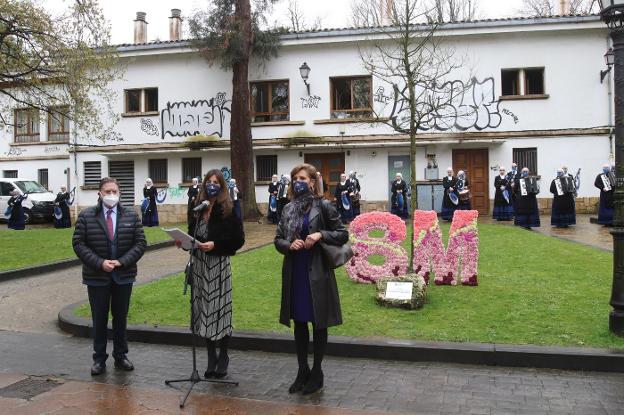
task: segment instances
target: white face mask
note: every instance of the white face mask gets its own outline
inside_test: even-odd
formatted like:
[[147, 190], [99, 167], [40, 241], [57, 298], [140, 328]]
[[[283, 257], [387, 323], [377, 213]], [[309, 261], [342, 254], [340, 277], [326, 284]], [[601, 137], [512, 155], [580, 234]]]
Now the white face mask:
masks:
[[105, 195], [102, 199], [104, 205], [109, 208], [113, 208], [118, 204], [119, 200], [119, 196], [110, 194], [111, 195]]

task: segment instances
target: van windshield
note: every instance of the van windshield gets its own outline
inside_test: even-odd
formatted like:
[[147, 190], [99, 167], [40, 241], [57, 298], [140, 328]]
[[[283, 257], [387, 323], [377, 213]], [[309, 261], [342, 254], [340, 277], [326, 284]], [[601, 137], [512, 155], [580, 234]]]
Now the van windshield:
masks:
[[34, 181], [15, 181], [14, 184], [24, 193], [46, 193], [47, 191], [45, 188], [38, 183]]

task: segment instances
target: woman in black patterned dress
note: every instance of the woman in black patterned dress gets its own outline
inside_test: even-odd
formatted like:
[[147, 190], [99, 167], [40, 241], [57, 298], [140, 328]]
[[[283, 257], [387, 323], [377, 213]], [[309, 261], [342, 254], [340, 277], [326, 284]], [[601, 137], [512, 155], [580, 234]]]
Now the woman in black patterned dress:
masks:
[[[208, 358], [208, 365], [204, 377], [222, 378], [226, 376], [229, 360], [227, 349], [232, 330], [232, 277], [229, 257], [244, 245], [244, 234], [241, 220], [233, 213], [232, 204], [225, 180], [220, 170], [215, 169], [208, 172], [204, 178], [196, 204], [207, 200], [211, 203], [198, 218], [196, 234], [199, 246], [195, 253], [192, 278], [193, 320], [195, 331], [198, 335], [206, 338]], [[217, 342], [219, 342], [220, 352], [216, 353]]]

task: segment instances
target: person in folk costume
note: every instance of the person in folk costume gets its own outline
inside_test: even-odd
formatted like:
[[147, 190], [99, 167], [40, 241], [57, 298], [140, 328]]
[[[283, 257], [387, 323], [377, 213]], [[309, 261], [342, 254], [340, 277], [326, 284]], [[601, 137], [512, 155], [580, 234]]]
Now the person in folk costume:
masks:
[[[469, 187], [470, 183], [465, 172], [463, 170], [459, 170], [457, 176], [457, 181], [456, 188], [459, 193], [459, 202], [457, 208], [459, 210], [471, 210], [471, 200], [469, 191]], [[462, 192], [468, 196], [462, 199]]]
[[289, 193], [288, 191], [290, 187], [290, 180], [287, 175], [282, 175], [278, 187], [278, 196], [277, 215], [278, 223], [281, 219], [281, 214], [284, 208], [289, 202]]
[[514, 210], [515, 214], [514, 225], [529, 229], [533, 227], [540, 227], [540, 222], [539, 211], [536, 194], [528, 191], [526, 195], [522, 195], [522, 188], [520, 181], [529, 177], [529, 169], [525, 166], [521, 172], [520, 178], [516, 178], [514, 182], [514, 192], [516, 199]]
[[187, 206], [187, 216], [188, 234], [192, 236], [194, 232], [196, 222], [196, 218], [193, 209], [195, 207], [197, 198], [199, 194], [199, 182], [198, 178], [193, 178], [192, 183], [187, 192], [188, 199]]
[[[192, 286], [193, 325], [197, 334], [206, 339], [208, 362], [207, 368], [204, 374], [204, 378], [222, 378], [226, 376], [229, 363], [228, 347], [232, 331], [232, 275], [230, 259], [244, 244], [245, 238], [242, 223], [233, 210], [233, 205], [225, 179], [221, 171], [214, 168], [207, 173], [202, 183], [196, 205], [208, 200], [210, 204], [200, 215], [197, 220], [196, 239], [200, 242], [194, 254], [195, 260], [190, 279]], [[217, 344], [221, 348], [217, 355]]]
[[509, 221], [513, 219], [514, 212], [512, 202], [512, 189], [510, 177], [506, 174], [506, 170], [502, 165], [499, 169], [499, 175], [494, 178], [495, 195], [493, 213], [493, 218], [499, 221]]
[[[342, 324], [342, 318], [339, 295], [334, 270], [327, 266], [318, 242], [335, 246], [341, 246], [348, 242], [349, 237], [348, 232], [341, 220], [337, 211], [329, 201], [323, 198], [323, 193], [316, 179], [316, 168], [309, 164], [301, 164], [292, 169], [291, 176], [294, 183], [290, 192], [292, 201], [284, 208], [282, 219], [277, 228], [274, 243], [278, 252], [284, 255], [282, 270], [282, 288], [280, 317], [279, 322], [289, 327], [294, 320], [294, 334], [298, 366], [297, 376], [289, 388], [289, 393], [311, 394], [323, 388], [324, 378], [322, 364], [328, 340], [328, 328]], [[314, 362], [311, 370], [308, 363], [309, 329], [308, 324], [312, 322]]]
[[352, 208], [349, 195], [352, 191], [351, 186], [347, 179], [347, 175], [343, 172], [340, 177], [340, 182], [336, 186], [334, 195], [336, 199], [336, 205], [337, 209], [340, 214], [343, 224], [345, 224], [353, 218]]
[[69, 205], [70, 194], [67, 191], [66, 186], [61, 186], [61, 191], [58, 193], [54, 202], [60, 209], [62, 215], [60, 219], [54, 218], [54, 228], [71, 228], [71, 221]]
[[442, 182], [444, 190], [444, 194], [442, 203], [441, 214], [442, 219], [448, 221], [452, 221], [454, 213], [458, 206], [458, 205], [452, 202], [451, 196], [453, 193], [456, 197], [457, 178], [454, 177], [454, 172], [452, 167], [447, 167], [447, 175], [443, 178]]
[[[597, 175], [594, 183], [595, 187], [601, 190], [599, 208], [598, 223], [607, 226], [613, 226], [614, 204], [614, 195], [615, 185], [614, 176], [611, 168], [609, 164], [603, 164], [601, 173]], [[604, 185], [608, 182], [608, 186]]]
[[401, 173], [396, 173], [395, 179], [392, 183], [391, 190], [392, 195], [391, 200], [392, 207], [390, 212], [404, 219], [409, 217], [408, 208], [408, 188], [407, 184], [403, 178]]
[[22, 206], [23, 200], [27, 198], [27, 195], [22, 195], [16, 188], [9, 193], [11, 197], [8, 201], [8, 207], [10, 211], [10, 215], [8, 218], [8, 228], [15, 230], [25, 230], [25, 219], [24, 210]]
[[229, 185], [229, 191], [230, 197], [233, 203], [233, 208], [235, 213], [238, 218], [242, 221], [242, 213], [241, 204], [242, 194], [236, 183], [236, 179], [232, 178], [231, 177]]
[[151, 227], [159, 225], [158, 216], [156, 201], [158, 191], [153, 185], [151, 178], [147, 178], [145, 182], [145, 186], [143, 190], [144, 199], [147, 199], [147, 206], [142, 211], [142, 222], [143, 226]]
[[352, 189], [352, 195], [351, 199], [352, 211], [353, 218], [357, 217], [361, 212], [360, 197], [360, 193], [361, 189], [359, 180], [357, 178], [357, 173], [353, 171], [349, 171], [349, 181]]
[[[278, 175], [274, 174], [268, 188], [269, 195], [268, 216], [267, 216], [270, 223], [274, 224], [278, 224], [277, 205], [277, 198], [279, 186]], [[274, 204], [274, 212], [272, 209], [272, 204]]]
[[561, 168], [557, 170], [557, 178], [552, 180], [550, 187], [550, 191], [554, 196], [551, 212], [551, 226], [555, 226], [559, 228], [566, 228], [570, 225], [576, 225], [575, 205], [574, 194], [573, 192], [565, 192], [560, 196], [557, 187], [556, 179], [560, 179], [565, 176], [564, 170]]

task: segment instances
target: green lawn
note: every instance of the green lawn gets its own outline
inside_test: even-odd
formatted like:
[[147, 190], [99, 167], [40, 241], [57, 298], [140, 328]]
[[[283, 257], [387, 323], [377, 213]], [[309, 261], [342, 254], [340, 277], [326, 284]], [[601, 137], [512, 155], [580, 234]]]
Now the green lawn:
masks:
[[[493, 225], [480, 225], [480, 248], [479, 287], [429, 286], [425, 309], [414, 311], [383, 308], [375, 304], [373, 286], [352, 283], [341, 268], [337, 273], [343, 311], [344, 325], [330, 329], [330, 334], [364, 337], [387, 337], [444, 341], [604, 347], [624, 348], [624, 340], [612, 336], [608, 329], [609, 298], [611, 285], [612, 255], [596, 249], [509, 226]], [[234, 287], [234, 321], [236, 329], [281, 332], [289, 330], [278, 324], [279, 304], [281, 285], [281, 256], [271, 246], [233, 257]], [[182, 276], [178, 275], [136, 288], [129, 317], [131, 323], [139, 324], [188, 326], [188, 297], [182, 297]], [[88, 317], [88, 309], [84, 306], [77, 314]], [[449, 231], [447, 224], [443, 228], [445, 241]]]
[[[26, 230], [20, 231], [8, 230], [5, 225], [0, 230], [0, 272], [20, 268], [50, 263], [66, 259], [71, 259], [76, 257], [71, 244], [71, 240], [74, 229], [70, 228], [63, 229], [45, 228], [31, 228], [27, 226]], [[159, 228], [144, 228], [148, 244], [169, 240], [169, 236]], [[184, 225], [173, 225], [179, 227]]]

